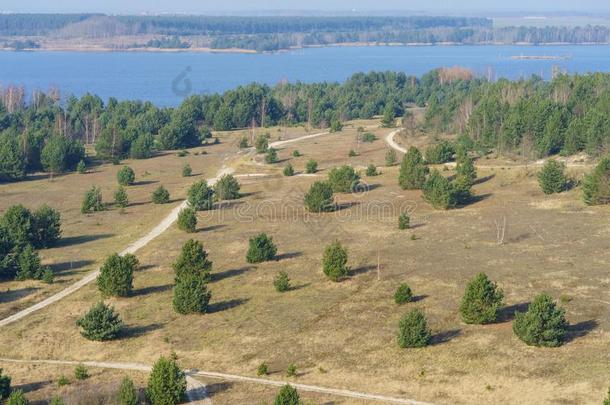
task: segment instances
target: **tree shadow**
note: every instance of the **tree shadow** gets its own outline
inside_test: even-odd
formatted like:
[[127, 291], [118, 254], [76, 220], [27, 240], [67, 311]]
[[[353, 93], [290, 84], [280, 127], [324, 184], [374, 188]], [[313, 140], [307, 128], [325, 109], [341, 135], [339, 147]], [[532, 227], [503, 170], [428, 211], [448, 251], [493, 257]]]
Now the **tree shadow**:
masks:
[[142, 186], [147, 185], [160, 183], [159, 182], [158, 180], [141, 180], [136, 182], [135, 183], [134, 181], [133, 186]]
[[494, 178], [495, 178], [495, 174], [492, 174], [487, 176], [479, 178], [476, 179], [473, 184], [476, 185], [482, 184]]
[[211, 314], [214, 313], [220, 312], [234, 308], [242, 305], [248, 302], [250, 299], [234, 299], [230, 300], [226, 300], [210, 304], [207, 312]]
[[308, 287], [312, 284], [310, 283], [303, 283], [305, 284], [294, 285], [296, 286], [291, 286], [289, 289], [289, 291], [297, 291]]
[[227, 226], [224, 224], [218, 224], [216, 225], [211, 225], [207, 227], [202, 227], [204, 228], [199, 229], [199, 232], [208, 232], [224, 228]]
[[28, 393], [36, 391], [42, 389], [47, 386], [53, 383], [49, 380], [45, 380], [47, 381], [41, 381], [23, 384], [15, 385], [11, 387], [14, 390], [21, 390], [25, 393]]
[[461, 330], [457, 329], [453, 329], [455, 330], [451, 330], [440, 332], [432, 336], [431, 341], [431, 345], [438, 345], [449, 342], [451, 340], [455, 338], [461, 334]]
[[290, 253], [285, 253], [278, 255], [275, 256], [275, 260], [278, 261], [295, 258], [302, 256], [304, 254], [301, 252], [288, 252]]
[[211, 278], [214, 282], [223, 280], [227, 278], [238, 276], [247, 272], [255, 268], [256, 267], [250, 266], [246, 266], [240, 268], [228, 270], [222, 272], [214, 273], [212, 274]]
[[574, 340], [585, 336], [598, 327], [599, 325], [598, 321], [594, 320], [589, 320], [573, 324], [568, 326], [565, 341], [567, 342], [571, 342]]
[[115, 236], [115, 234], [98, 234], [96, 235], [85, 235], [69, 237], [63, 237], [56, 242], [55, 247], [65, 247], [70, 246], [87, 243], [103, 239], [109, 238]]
[[206, 384], [206, 389], [210, 397], [214, 397], [214, 395], [228, 390], [232, 388], [234, 384], [231, 382], [226, 382], [224, 381], [222, 382], [210, 384]]
[[152, 204], [152, 202], [150, 201], [143, 201], [141, 202], [130, 202], [128, 205], [128, 207], [134, 207], [139, 206]]
[[503, 307], [498, 313], [497, 319], [496, 323], [501, 323], [508, 322], [514, 320], [515, 316], [515, 312], [526, 312], [531, 302], [522, 302], [524, 303], [519, 303], [508, 306]]
[[132, 296], [142, 296], [150, 294], [158, 293], [167, 291], [171, 290], [173, 286], [170, 284], [165, 284], [167, 285], [152, 286], [139, 289], [135, 290], [132, 292]]
[[152, 323], [154, 324], [139, 326], [128, 326], [124, 328], [122, 332], [121, 337], [127, 339], [136, 338], [144, 335], [148, 333], [162, 328], [164, 325], [157, 323]]
[[492, 195], [491, 193], [488, 193], [484, 194], [472, 195], [467, 202], [458, 205], [458, 208], [460, 208], [468, 206], [485, 200], [491, 197]]
[[347, 209], [349, 209], [355, 206], [357, 206], [361, 204], [360, 202], [347, 202], [345, 203], [341, 203], [335, 204], [333, 211], [338, 212], [336, 211], [341, 211]]
[[413, 303], [421, 301], [429, 297], [429, 295], [423, 294], [415, 296], [414, 295], [411, 299], [411, 303], [412, 301]]
[[365, 265], [351, 270], [350, 272], [350, 276], [354, 276], [367, 273], [377, 268], [377, 266], [373, 265]]
[[230, 209], [240, 205], [244, 204], [244, 202], [239, 200], [224, 200], [214, 204], [212, 210]]
[[52, 264], [51, 267], [54, 273], [60, 273], [64, 275], [70, 274], [75, 270], [77, 270], [95, 263], [94, 261], [90, 260], [77, 260], [79, 261], [74, 261]]
[[7, 303], [19, 300], [28, 296], [32, 294], [40, 288], [37, 287], [30, 287], [17, 290], [11, 290], [1, 293], [0, 294], [0, 303]]
[[243, 198], [258, 195], [262, 193], [259, 191], [254, 191], [252, 192], [240, 193], [240, 197]]
[[408, 229], [417, 229], [422, 227], [426, 225], [424, 223], [420, 223], [418, 224], [414, 224], [409, 226]]

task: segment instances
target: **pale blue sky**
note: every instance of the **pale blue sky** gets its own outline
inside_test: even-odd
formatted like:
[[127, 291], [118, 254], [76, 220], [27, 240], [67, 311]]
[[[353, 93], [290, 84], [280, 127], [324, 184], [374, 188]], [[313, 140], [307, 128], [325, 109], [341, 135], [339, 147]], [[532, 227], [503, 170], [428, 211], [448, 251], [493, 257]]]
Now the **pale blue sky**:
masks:
[[409, 11], [450, 12], [455, 13], [461, 10], [466, 12], [477, 11], [577, 11], [581, 12], [610, 11], [610, 0], [524, 0], [499, 1], [487, 0], [445, 0], [441, 1], [419, 0], [264, 0], [153, 0], [0, 0], [0, 12], [75, 12], [134, 13], [148, 12], [155, 13], [172, 13], [245, 12], [259, 10], [356, 10], [364, 12], [368, 10], [400, 10]]

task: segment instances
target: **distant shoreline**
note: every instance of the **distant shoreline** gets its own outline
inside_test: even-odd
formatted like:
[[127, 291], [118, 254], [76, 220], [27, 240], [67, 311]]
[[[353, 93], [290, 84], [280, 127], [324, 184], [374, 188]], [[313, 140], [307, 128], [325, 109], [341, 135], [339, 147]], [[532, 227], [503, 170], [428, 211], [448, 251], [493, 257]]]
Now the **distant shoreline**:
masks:
[[[0, 52], [111, 52], [174, 53], [223, 53], [246, 54], [273, 54], [313, 48], [358, 47], [428, 47], [439, 46], [443, 47], [486, 46], [526, 46], [531, 48], [546, 46], [560, 47], [565, 46], [609, 46], [610, 42], [602, 43], [591, 42], [583, 43], [569, 43], [563, 42], [541, 43], [536, 44], [523, 42], [515, 43], [496, 43], [488, 42], [484, 43], [468, 44], [453, 42], [421, 43], [386, 43], [346, 42], [329, 44], [294, 46], [289, 48], [266, 52], [259, 52], [255, 50], [239, 48], [218, 48], [202, 47], [180, 48], [155, 48], [147, 47], [119, 48], [99, 46], [51, 46], [47, 47], [43, 46], [36, 48], [26, 48], [17, 50], [12, 48], [0, 48]], [[563, 59], [563, 57], [553, 56], [522, 56], [516, 55], [511, 58], [527, 60], [528, 59], [535, 59], [552, 60]]]

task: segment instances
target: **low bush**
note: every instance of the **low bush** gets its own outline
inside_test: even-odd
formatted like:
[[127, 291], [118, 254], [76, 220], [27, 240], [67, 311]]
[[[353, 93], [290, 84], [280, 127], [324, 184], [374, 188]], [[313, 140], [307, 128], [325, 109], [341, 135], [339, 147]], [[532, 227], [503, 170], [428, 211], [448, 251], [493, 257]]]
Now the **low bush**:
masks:
[[305, 170], [307, 174], [311, 174], [316, 173], [318, 168], [318, 164], [316, 160], [310, 159], [306, 164], [306, 170]]
[[394, 299], [396, 304], [402, 304], [407, 303], [412, 301], [413, 297], [412, 291], [408, 285], [408, 284], [404, 283], [400, 284], [396, 291], [394, 295]]
[[87, 369], [83, 364], [79, 364], [75, 367], [74, 372], [74, 377], [78, 380], [84, 380], [90, 377]]
[[410, 216], [406, 213], [402, 213], [399, 215], [398, 222], [398, 228], [401, 230], [409, 229], [410, 225]]
[[288, 384], [285, 384], [280, 390], [276, 396], [274, 403], [274, 405], [301, 405], [302, 403], [299, 395], [296, 389]]
[[276, 276], [274, 279], [273, 284], [277, 292], [284, 292], [289, 291], [291, 286], [290, 284], [290, 280], [287, 273], [283, 271], [280, 271]]

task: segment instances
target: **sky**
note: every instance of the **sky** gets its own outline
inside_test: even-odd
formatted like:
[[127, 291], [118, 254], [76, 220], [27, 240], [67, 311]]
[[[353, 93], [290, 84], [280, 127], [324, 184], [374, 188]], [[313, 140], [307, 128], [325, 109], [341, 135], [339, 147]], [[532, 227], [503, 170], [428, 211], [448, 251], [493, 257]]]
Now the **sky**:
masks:
[[72, 12], [97, 12], [113, 14], [170, 13], [182, 13], [197, 14], [231, 12], [245, 13], [262, 10], [299, 10], [340, 11], [355, 10], [361, 12], [387, 10], [430, 12], [449, 12], [453, 13], [479, 11], [491, 12], [514, 11], [560, 12], [565, 11], [590, 12], [599, 11], [610, 11], [610, 0], [513, 0], [509, 1], [477, 0], [341, 0], [229, 0], [222, 1], [216, 0], [50, 0], [0, 0], [0, 12], [55, 12], [59, 13]]

